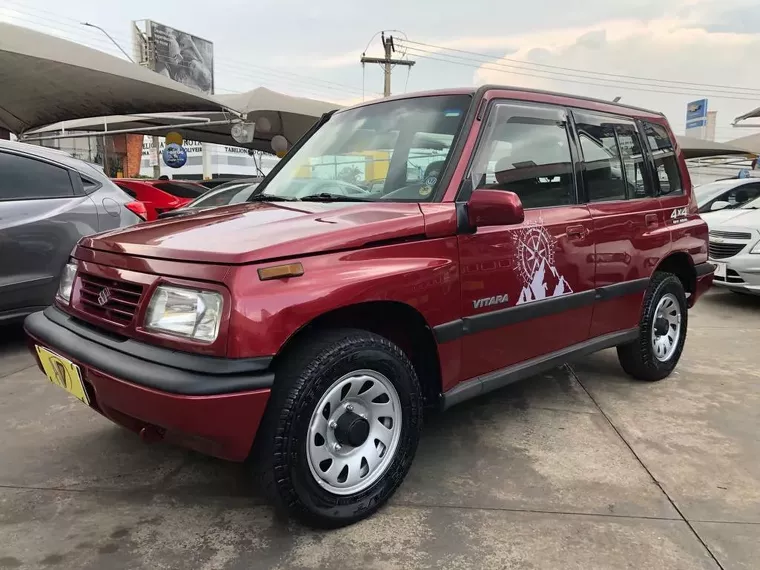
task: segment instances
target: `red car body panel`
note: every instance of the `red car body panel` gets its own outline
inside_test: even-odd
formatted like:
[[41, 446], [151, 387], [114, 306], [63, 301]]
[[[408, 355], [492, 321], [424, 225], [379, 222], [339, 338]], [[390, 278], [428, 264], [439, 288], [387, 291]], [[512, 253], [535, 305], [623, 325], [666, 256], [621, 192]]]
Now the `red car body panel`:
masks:
[[[144, 429], [148, 431], [147, 441], [162, 439], [209, 455], [236, 462], [244, 461], [248, 455], [270, 394], [268, 389], [241, 393], [201, 396], [185, 396], [157, 391], [118, 379], [80, 361], [72, 359], [81, 369], [91, 407], [112, 421], [138, 434]], [[29, 338], [30, 348], [38, 366], [42, 370], [34, 345], [46, 343], [30, 334]]]
[[[125, 190], [137, 200], [141, 202], [145, 205], [147, 213], [147, 221], [152, 221], [157, 219], [158, 214], [162, 212], [179, 208], [191, 202], [194, 198], [186, 198], [175, 196], [157, 187], [156, 184], [164, 183], [169, 181], [161, 180], [116, 178], [112, 180], [115, 184]], [[200, 192], [207, 190], [202, 185], [187, 181], [182, 181], [182, 184], [187, 184], [198, 186]]]
[[[676, 148], [684, 192], [676, 196], [591, 203], [526, 210], [523, 223], [460, 232], [460, 212], [455, 200], [474, 153], [489, 102], [499, 98], [593, 110], [661, 124], [675, 140], [662, 114], [549, 93], [495, 88], [484, 90], [471, 111], [474, 117], [463, 133], [460, 150], [438, 203], [380, 203], [264, 202], [223, 207], [187, 217], [168, 219], [82, 239], [73, 256], [80, 261], [80, 271], [100, 279], [135, 283], [144, 289], [133, 321], [127, 325], [104, 321], [83, 306], [77, 282], [69, 305], [58, 304], [61, 310], [110, 333], [170, 350], [235, 360], [276, 358], [296, 334], [327, 313], [363, 304], [392, 303], [413, 308], [435, 334], [442, 392], [447, 392], [464, 382], [612, 333], [638, 328], [646, 282], [663, 261], [680, 256], [693, 266], [707, 262], [707, 226], [699, 217], [681, 150]], [[170, 394], [124, 381], [78, 360], [99, 412], [133, 430], [148, 426], [193, 448], [227, 459], [243, 460], [251, 446], [269, 394], [269, 389], [200, 396]], [[224, 314], [217, 339], [209, 345], [149, 331], [141, 327], [152, 290], [164, 283], [219, 291], [224, 300]], [[550, 287], [584, 302], [571, 303], [563, 310], [529, 315], [523, 309], [536, 300], [535, 287]], [[551, 243], [555, 253], [550, 266], [521, 267], [520, 252], [534, 239]], [[261, 281], [257, 270], [294, 261], [304, 266], [300, 276]], [[469, 328], [487, 316], [509, 310], [516, 317], [504, 325]], [[689, 306], [711, 286], [712, 273], [697, 272]], [[509, 299], [505, 309], [478, 305], [479, 299]], [[634, 287], [607, 297], [601, 292], [620, 285]], [[455, 324], [463, 333], [447, 336], [439, 331]], [[525, 284], [525, 274], [540, 275], [542, 282]], [[472, 92], [449, 90], [416, 96]], [[675, 220], [672, 212], [687, 210]]]
[[239, 265], [270, 259], [279, 259], [331, 251], [361, 248], [373, 243], [424, 236], [425, 229], [423, 216], [418, 203], [358, 203], [349, 205], [334, 203], [266, 203], [262, 202], [217, 208], [189, 217], [173, 218], [133, 227], [134, 231], [124, 233], [112, 232], [89, 237], [80, 243], [85, 247], [98, 250], [167, 259]]

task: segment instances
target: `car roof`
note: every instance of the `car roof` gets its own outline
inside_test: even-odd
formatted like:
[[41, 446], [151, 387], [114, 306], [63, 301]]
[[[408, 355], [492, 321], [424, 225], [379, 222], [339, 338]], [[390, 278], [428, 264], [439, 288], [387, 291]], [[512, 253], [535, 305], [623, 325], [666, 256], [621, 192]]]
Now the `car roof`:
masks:
[[535, 89], [507, 85], [487, 84], [476, 88], [454, 88], [415, 92], [384, 98], [377, 99], [357, 104], [336, 112], [342, 112], [349, 109], [357, 108], [391, 100], [399, 100], [420, 97], [447, 95], [474, 95], [496, 90], [514, 91], [545, 96], [553, 96], [560, 97], [581, 102], [592, 103], [620, 109], [621, 114], [629, 114], [633, 111], [656, 115], [665, 117], [662, 112], [611, 101], [566, 93]]
[[99, 168], [99, 166], [74, 157], [62, 150], [16, 141], [0, 140], [0, 150], [7, 150], [20, 153], [39, 158], [60, 164], [76, 170], [88, 172], [88, 168]]
[[717, 180], [696, 186], [695, 191], [700, 189], [705, 190], [712, 188], [716, 188], [727, 189], [744, 185], [750, 183], [756, 183], [760, 182], [760, 178], [744, 178], [742, 179], [729, 179]]

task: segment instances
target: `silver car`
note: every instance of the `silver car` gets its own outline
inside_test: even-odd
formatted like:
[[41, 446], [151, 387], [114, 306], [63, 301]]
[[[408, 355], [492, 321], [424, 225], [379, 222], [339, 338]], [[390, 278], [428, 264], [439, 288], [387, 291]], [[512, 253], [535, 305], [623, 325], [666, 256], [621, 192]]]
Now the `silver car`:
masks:
[[713, 283], [717, 286], [724, 287], [736, 292], [760, 295], [760, 197], [733, 209], [725, 209], [701, 215], [709, 227], [709, 259], [716, 267]]
[[83, 236], [134, 224], [142, 220], [135, 212], [144, 211], [144, 207], [115, 186], [100, 168], [57, 150], [0, 139], [0, 251], [2, 255], [0, 266], [0, 322], [16, 319], [43, 308], [53, 302], [61, 272], [76, 242]]

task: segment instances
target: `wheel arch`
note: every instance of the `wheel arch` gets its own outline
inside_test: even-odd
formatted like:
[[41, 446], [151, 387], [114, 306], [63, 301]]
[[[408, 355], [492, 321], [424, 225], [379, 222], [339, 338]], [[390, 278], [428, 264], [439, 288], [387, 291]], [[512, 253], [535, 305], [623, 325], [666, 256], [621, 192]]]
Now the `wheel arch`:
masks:
[[697, 279], [696, 270], [691, 256], [685, 252], [677, 251], [669, 254], [659, 262], [654, 272], [666, 272], [674, 274], [681, 282], [685, 291], [691, 299], [695, 293], [697, 286]]
[[395, 343], [408, 356], [416, 371], [422, 388], [426, 406], [436, 405], [442, 390], [442, 378], [438, 346], [431, 327], [421, 313], [415, 308], [404, 302], [383, 300], [357, 303], [337, 308], [316, 317], [291, 334], [274, 357], [272, 365], [276, 368], [278, 361], [287, 357], [287, 353], [311, 335], [317, 334], [321, 330], [340, 328], [354, 328], [366, 330], [382, 336]]

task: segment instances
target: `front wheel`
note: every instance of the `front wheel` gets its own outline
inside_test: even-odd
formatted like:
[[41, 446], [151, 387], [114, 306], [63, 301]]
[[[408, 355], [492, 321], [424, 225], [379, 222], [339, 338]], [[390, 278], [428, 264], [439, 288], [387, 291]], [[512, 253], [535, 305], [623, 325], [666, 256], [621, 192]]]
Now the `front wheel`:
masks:
[[322, 332], [303, 341], [287, 355], [277, 371], [275, 384], [257, 442], [254, 462], [269, 494], [277, 506], [309, 525], [325, 528], [344, 526], [369, 516], [390, 498], [405, 477], [415, 454], [422, 422], [422, 397], [418, 379], [410, 361], [398, 347], [385, 338], [365, 331], [345, 329]]
[[677, 364], [682, 353], [686, 337], [688, 317], [686, 297], [682, 283], [674, 274], [659, 272], [654, 274], [645, 296], [639, 328], [639, 336], [636, 341], [617, 347], [619, 361], [625, 372], [636, 379], [648, 381], [657, 381], [669, 376]]

